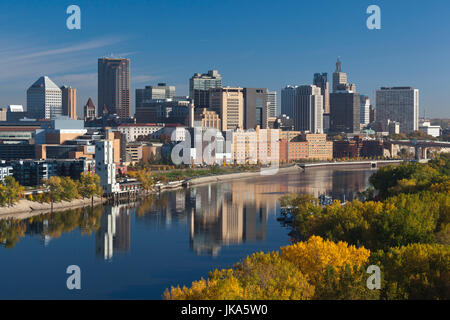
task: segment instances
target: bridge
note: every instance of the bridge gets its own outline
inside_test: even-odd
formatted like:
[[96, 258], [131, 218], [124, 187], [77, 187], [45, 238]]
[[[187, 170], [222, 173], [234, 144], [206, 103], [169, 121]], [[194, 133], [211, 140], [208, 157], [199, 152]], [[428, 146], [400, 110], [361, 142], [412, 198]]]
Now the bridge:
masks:
[[415, 149], [415, 160], [426, 160], [428, 157], [427, 152], [428, 154], [429, 149], [437, 149], [441, 150], [443, 149], [447, 149], [447, 152], [450, 152], [450, 142], [437, 141], [425, 140], [390, 140], [386, 142], [391, 145], [395, 145], [409, 147]]
[[329, 167], [338, 166], [356, 166], [356, 165], [369, 167], [370, 168], [376, 168], [380, 165], [398, 164], [404, 162], [404, 160], [375, 160], [371, 161], [348, 161], [336, 162], [338, 161], [331, 162], [309, 163], [296, 163], [296, 165], [304, 170], [308, 168], [320, 167], [324, 167], [331, 166]]

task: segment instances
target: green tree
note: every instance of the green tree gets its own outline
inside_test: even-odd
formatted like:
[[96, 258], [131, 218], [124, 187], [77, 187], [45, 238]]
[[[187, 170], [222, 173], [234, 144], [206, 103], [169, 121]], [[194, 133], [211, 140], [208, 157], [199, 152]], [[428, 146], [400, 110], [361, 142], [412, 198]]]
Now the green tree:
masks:
[[10, 206], [12, 206], [19, 201], [23, 194], [24, 188], [21, 186], [19, 184], [13, 177], [9, 176], [6, 176], [2, 184], [1, 183], [2, 187], [0, 187], [0, 203], [3, 207], [6, 203]]
[[103, 190], [100, 184], [100, 179], [98, 175], [90, 173], [82, 173], [80, 177], [79, 184], [79, 194], [84, 198], [91, 198], [92, 204], [93, 207], [94, 196], [102, 196], [103, 194]]

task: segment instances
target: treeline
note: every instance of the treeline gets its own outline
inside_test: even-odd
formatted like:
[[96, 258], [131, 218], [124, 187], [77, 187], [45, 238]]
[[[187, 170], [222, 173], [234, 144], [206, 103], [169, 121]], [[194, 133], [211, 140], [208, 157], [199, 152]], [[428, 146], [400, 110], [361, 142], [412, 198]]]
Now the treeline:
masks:
[[[361, 194], [361, 200], [356, 200], [343, 205], [338, 201], [327, 207], [320, 206], [318, 200], [308, 195], [287, 195], [282, 200], [282, 205], [292, 207], [295, 220], [293, 227], [297, 243], [281, 248], [281, 252], [254, 254], [226, 270], [216, 270], [210, 273], [208, 279], [194, 282], [190, 288], [173, 287], [164, 293], [164, 299], [450, 299], [450, 155], [442, 155], [426, 164], [408, 163], [395, 167], [391, 166], [382, 168], [369, 179], [374, 189]], [[366, 271], [369, 264], [381, 267], [382, 282], [380, 290], [369, 290], [366, 283], [368, 275]]]
[[[82, 198], [92, 198], [96, 196], [103, 196], [103, 191], [100, 183], [100, 179], [98, 175], [89, 173], [82, 173], [79, 180], [73, 180], [69, 177], [63, 177], [55, 176], [43, 181], [43, 186], [46, 190], [45, 192], [27, 196], [27, 199], [33, 201], [51, 203], [63, 201], [69, 201]], [[12, 206], [23, 198], [24, 188], [12, 177], [9, 176], [4, 179], [3, 183], [0, 183], [0, 206]]]

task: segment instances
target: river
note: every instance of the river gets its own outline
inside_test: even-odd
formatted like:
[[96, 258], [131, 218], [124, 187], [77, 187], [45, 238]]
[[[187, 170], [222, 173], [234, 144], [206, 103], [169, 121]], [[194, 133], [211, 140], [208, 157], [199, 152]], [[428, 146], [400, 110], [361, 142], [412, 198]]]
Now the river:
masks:
[[[276, 220], [279, 209], [278, 197], [290, 192], [329, 195], [336, 199], [351, 200], [368, 186], [368, 179], [374, 171], [366, 168], [346, 167], [342, 168], [321, 168], [309, 169], [304, 172], [250, 178], [196, 186], [191, 188], [165, 192], [133, 204], [78, 209], [13, 221], [0, 220], [0, 299], [159, 299], [166, 288], [172, 285], [189, 285], [193, 281], [207, 276], [209, 271], [215, 268], [226, 268], [253, 252], [278, 250], [281, 246], [288, 245], [290, 229]], [[79, 266], [81, 273], [81, 290], [68, 290], [66, 283], [69, 275], [66, 270], [69, 265]]]

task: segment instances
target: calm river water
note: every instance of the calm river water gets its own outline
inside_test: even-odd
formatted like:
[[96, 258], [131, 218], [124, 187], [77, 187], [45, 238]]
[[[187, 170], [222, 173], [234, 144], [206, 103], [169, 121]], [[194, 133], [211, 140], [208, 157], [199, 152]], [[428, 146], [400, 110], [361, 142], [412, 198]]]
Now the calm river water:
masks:
[[[166, 288], [172, 285], [188, 285], [193, 281], [207, 276], [208, 272], [215, 268], [226, 268], [253, 252], [278, 250], [280, 246], [289, 245], [289, 228], [283, 226], [275, 219], [279, 209], [278, 197], [290, 192], [331, 195], [335, 199], [350, 200], [367, 187], [373, 169], [339, 168], [309, 169], [305, 172], [252, 178], [198, 186], [183, 190], [168, 192], [143, 200], [139, 203], [114, 207], [110, 206], [72, 210], [65, 212], [44, 215], [24, 220], [8, 221], [0, 219], [0, 299], [159, 299]], [[68, 290], [65, 283], [70, 275], [65, 272], [69, 265], [78, 265], [81, 271], [81, 290]]]

